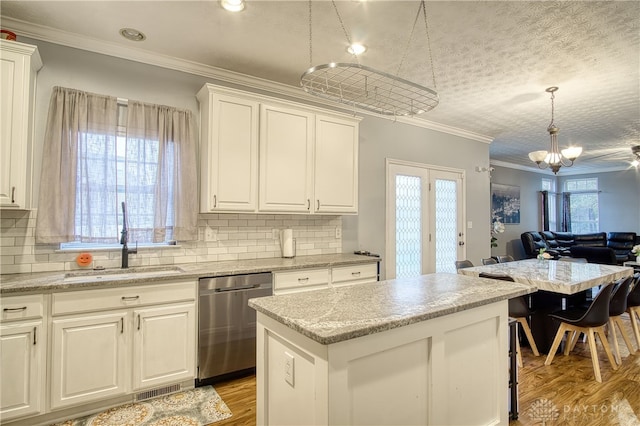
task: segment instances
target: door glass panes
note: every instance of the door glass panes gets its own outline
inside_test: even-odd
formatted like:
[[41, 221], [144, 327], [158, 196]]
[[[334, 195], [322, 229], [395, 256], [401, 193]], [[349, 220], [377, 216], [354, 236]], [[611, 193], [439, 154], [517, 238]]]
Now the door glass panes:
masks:
[[448, 272], [455, 273], [455, 262], [457, 259], [457, 246], [458, 242], [457, 233], [457, 185], [455, 181], [438, 179], [435, 182], [435, 257], [436, 267], [435, 272]]
[[422, 231], [421, 227], [422, 207], [422, 189], [421, 178], [417, 176], [413, 176], [397, 175], [395, 184], [396, 192], [396, 278], [417, 276], [421, 275], [421, 264], [422, 252], [421, 241]]

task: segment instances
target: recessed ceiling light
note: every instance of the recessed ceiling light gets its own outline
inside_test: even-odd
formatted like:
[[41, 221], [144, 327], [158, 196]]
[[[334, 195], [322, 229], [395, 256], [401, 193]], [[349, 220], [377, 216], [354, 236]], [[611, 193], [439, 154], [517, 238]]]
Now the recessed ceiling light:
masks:
[[121, 29], [120, 30], [120, 34], [125, 38], [132, 41], [142, 41], [146, 39], [146, 38], [145, 34], [138, 30], [131, 28], [123, 28]]
[[361, 44], [355, 43], [351, 45], [347, 48], [348, 52], [353, 55], [359, 55], [365, 52], [367, 48], [363, 45]]
[[222, 7], [226, 10], [232, 12], [238, 12], [242, 11], [245, 7], [245, 1], [243, 0], [221, 0], [220, 2]]

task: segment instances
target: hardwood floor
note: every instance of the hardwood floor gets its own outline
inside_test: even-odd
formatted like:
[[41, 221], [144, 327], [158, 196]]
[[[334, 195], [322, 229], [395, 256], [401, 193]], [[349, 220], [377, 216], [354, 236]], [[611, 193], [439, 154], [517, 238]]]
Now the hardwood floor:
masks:
[[237, 426], [256, 426], [256, 379], [255, 374], [241, 378], [213, 384], [213, 386], [232, 412], [232, 418], [213, 423], [211, 425], [220, 426], [232, 425]]
[[[522, 348], [523, 366], [519, 371], [519, 418], [510, 422], [510, 426], [547, 425], [605, 426], [614, 425], [640, 425], [640, 350], [630, 355], [618, 331], [622, 364], [617, 371], [613, 370], [598, 340], [598, 355], [603, 383], [595, 382], [588, 343], [580, 341], [568, 356], [561, 354], [555, 356], [550, 366], [544, 366], [546, 355], [535, 357], [529, 348]], [[627, 331], [632, 331], [626, 314], [623, 319]], [[637, 349], [635, 339], [632, 339], [634, 349]], [[613, 339], [608, 335], [610, 346]]]
[[[594, 379], [588, 344], [580, 341], [569, 356], [557, 355], [550, 366], [544, 366], [546, 355], [535, 357], [527, 346], [522, 348], [523, 362], [524, 366], [519, 371], [519, 419], [510, 422], [510, 426], [524, 426], [545, 424], [549, 426], [582, 426], [586, 425], [601, 426], [640, 426], [640, 350], [630, 355], [622, 339], [618, 334], [622, 361], [622, 365], [617, 371], [613, 371], [601, 345], [598, 342], [598, 353], [603, 383], [598, 383]], [[256, 425], [256, 412], [255, 375], [213, 385], [233, 413], [232, 418], [213, 424], [217, 426], [235, 425], [250, 426]], [[632, 330], [625, 314], [623, 321], [628, 330]], [[609, 337], [610, 345], [613, 340]], [[631, 342], [636, 345], [635, 339]]]

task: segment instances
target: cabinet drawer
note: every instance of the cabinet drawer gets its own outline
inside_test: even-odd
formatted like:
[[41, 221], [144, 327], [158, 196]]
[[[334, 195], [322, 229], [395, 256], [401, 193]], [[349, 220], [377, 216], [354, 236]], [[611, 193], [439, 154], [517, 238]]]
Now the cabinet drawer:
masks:
[[309, 289], [311, 287], [320, 288], [324, 288], [328, 287], [329, 279], [329, 274], [328, 269], [303, 269], [289, 272], [278, 272], [273, 274], [274, 278], [273, 277], [274, 292], [281, 290], [291, 290], [299, 288]]
[[1, 320], [4, 321], [43, 317], [43, 295], [33, 294], [35, 295], [30, 295], [6, 297], [2, 297], [0, 307], [1, 305]]
[[190, 300], [196, 300], [196, 281], [184, 281], [175, 283], [132, 287], [124, 287], [94, 290], [76, 291], [52, 294], [52, 314], [57, 315], [98, 310], [141, 306], [152, 304], [159, 304]]
[[374, 262], [370, 264], [363, 264], [357, 265], [336, 267], [332, 268], [332, 285], [351, 284], [369, 282], [373, 282], [377, 280], [377, 266]]

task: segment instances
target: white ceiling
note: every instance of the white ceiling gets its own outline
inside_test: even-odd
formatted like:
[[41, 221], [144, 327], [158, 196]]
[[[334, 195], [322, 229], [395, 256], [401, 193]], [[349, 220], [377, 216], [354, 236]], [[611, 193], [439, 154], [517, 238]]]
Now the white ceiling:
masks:
[[[584, 152], [571, 169], [562, 168], [560, 174], [629, 168], [631, 146], [640, 145], [640, 1], [474, 1], [427, 1], [426, 6], [439, 106], [417, 119], [461, 129], [493, 139], [490, 148], [492, 162], [531, 167], [527, 152], [549, 148], [550, 99], [546, 87], [559, 86], [555, 102], [555, 122], [560, 129], [559, 139], [561, 149], [571, 144], [584, 146]], [[204, 70], [227, 70], [281, 83], [299, 90], [299, 77], [309, 66], [333, 62], [354, 62], [346, 50], [347, 41], [331, 2], [314, 0], [312, 6], [313, 19], [312, 62], [309, 47], [309, 2], [305, 1], [249, 1], [244, 11], [233, 14], [222, 9], [218, 1], [1, 1], [2, 27], [24, 36], [171, 67], [205, 75]], [[370, 47], [360, 60], [361, 64], [392, 74], [397, 74], [420, 2], [414, 1], [367, 1], [345, 0], [335, 2], [350, 37]], [[418, 23], [399, 76], [426, 86], [433, 86], [424, 25]], [[127, 41], [118, 34], [123, 26], [141, 30], [148, 38], [142, 42]]]

